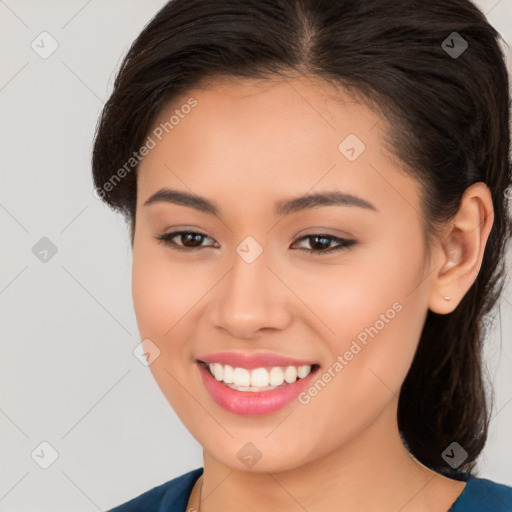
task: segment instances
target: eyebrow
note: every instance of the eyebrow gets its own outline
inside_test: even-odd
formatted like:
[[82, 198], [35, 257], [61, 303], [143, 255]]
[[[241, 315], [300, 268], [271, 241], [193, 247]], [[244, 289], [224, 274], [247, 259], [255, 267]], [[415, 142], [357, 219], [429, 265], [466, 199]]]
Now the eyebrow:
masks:
[[[376, 207], [370, 202], [357, 196], [337, 191], [315, 193], [308, 194], [276, 203], [274, 213], [279, 216], [285, 216], [294, 213], [319, 207], [332, 206], [354, 206], [374, 211], [378, 211]], [[205, 198], [195, 194], [168, 188], [162, 188], [153, 194], [144, 202], [143, 207], [158, 203], [170, 203], [188, 207], [195, 209], [201, 212], [217, 215], [221, 212], [217, 204]]]

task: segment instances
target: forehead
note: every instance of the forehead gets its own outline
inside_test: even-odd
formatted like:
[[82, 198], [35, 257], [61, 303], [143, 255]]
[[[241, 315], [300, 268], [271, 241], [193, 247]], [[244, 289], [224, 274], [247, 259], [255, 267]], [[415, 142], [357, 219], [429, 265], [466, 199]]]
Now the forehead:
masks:
[[[383, 142], [387, 126], [381, 115], [356, 100], [343, 89], [323, 80], [299, 77], [293, 79], [217, 81], [190, 90], [178, 97], [158, 115], [149, 136], [157, 130], [159, 137], [153, 135], [156, 145], [141, 162], [138, 173], [139, 203], [143, 201], [159, 187], [168, 186], [229, 200], [229, 190], [236, 190], [238, 199], [275, 195], [280, 197], [302, 194], [313, 188], [344, 190], [364, 197], [373, 196], [378, 204], [378, 196], [393, 192], [381, 176], [394, 172], [397, 178], [409, 182], [410, 178], [399, 169], [399, 165], [385, 149]], [[355, 150], [356, 158], [351, 158], [351, 147]], [[412, 192], [403, 190], [407, 196]]]
[[[177, 97], [159, 113], [154, 126], [164, 125], [172, 115], [183, 109], [188, 110], [187, 104], [192, 96], [197, 103], [190, 115], [186, 114], [182, 119], [192, 116], [194, 125], [227, 126], [231, 125], [244, 126], [244, 132], [266, 128], [266, 132], [273, 138], [280, 135], [280, 128], [296, 124], [303, 129], [307, 123], [308, 129], [304, 131], [310, 136], [318, 132], [326, 131], [343, 133], [343, 130], [352, 130], [360, 135], [373, 130], [382, 118], [381, 114], [372, 110], [356, 99], [346, 90], [333, 82], [328, 82], [318, 77], [309, 77], [300, 76], [291, 78], [278, 77], [263, 79], [220, 78], [203, 83], [200, 87], [193, 88]], [[282, 136], [297, 137], [299, 130], [289, 131]], [[378, 135], [378, 128], [373, 135]]]

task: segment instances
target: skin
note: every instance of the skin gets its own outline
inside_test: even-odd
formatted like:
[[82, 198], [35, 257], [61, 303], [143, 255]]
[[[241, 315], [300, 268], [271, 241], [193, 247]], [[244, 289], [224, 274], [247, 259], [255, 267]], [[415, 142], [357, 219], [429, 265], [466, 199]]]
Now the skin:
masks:
[[[203, 447], [204, 473], [194, 487], [187, 506], [198, 508], [200, 486], [203, 482], [201, 511], [269, 510], [314, 512], [328, 510], [445, 512], [462, 492], [465, 484], [436, 474], [411, 457], [399, 437], [396, 414], [399, 390], [412, 361], [428, 309], [445, 315], [455, 308], [476, 278], [493, 220], [491, 193], [482, 182], [467, 188], [458, 212], [431, 248], [430, 263], [425, 252], [419, 186], [383, 148], [385, 121], [341, 90], [316, 78], [297, 76], [287, 80], [218, 82], [189, 91], [161, 113], [154, 126], [164, 121], [192, 95], [199, 103], [152, 149], [139, 166], [132, 283], [133, 300], [141, 339], [149, 338], [161, 351], [150, 367], [161, 390], [188, 430]], [[269, 352], [318, 361], [322, 371], [330, 367], [364, 328], [372, 325], [397, 301], [403, 308], [307, 405], [295, 401], [276, 413], [242, 418], [219, 407], [204, 387], [194, 359], [217, 351]], [[324, 206], [281, 217], [274, 215], [274, 203], [307, 193], [335, 190], [351, 193], [373, 203], [377, 211], [351, 206]], [[144, 202], [162, 186], [198, 194], [219, 205], [219, 215], [200, 212], [186, 206], [162, 202], [143, 207]], [[183, 252], [158, 242], [155, 236], [187, 228], [205, 234], [200, 251]], [[300, 238], [308, 234], [325, 234], [357, 240], [357, 244], [330, 254], [310, 254], [316, 240]], [[364, 142], [366, 150], [352, 163], [337, 148], [351, 132]], [[251, 265], [239, 256], [235, 248], [249, 235], [264, 249]], [[250, 469], [236, 455], [250, 441], [263, 454]], [[173, 241], [183, 247], [188, 240], [178, 236]], [[324, 251], [339, 244], [333, 241], [322, 246]]]

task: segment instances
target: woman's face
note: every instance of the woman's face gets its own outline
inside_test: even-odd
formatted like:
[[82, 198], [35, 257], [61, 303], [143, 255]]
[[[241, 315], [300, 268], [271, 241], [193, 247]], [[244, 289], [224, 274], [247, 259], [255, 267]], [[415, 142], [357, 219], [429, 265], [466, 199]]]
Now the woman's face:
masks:
[[[426, 266], [418, 183], [400, 170], [383, 148], [385, 120], [325, 83], [300, 78], [290, 81], [224, 83], [190, 91], [160, 115], [148, 140], [149, 151], [138, 170], [136, 223], [133, 258], [133, 299], [140, 335], [150, 356], [150, 369], [169, 403], [208, 455], [229, 467], [257, 471], [278, 471], [294, 468], [345, 448], [362, 438], [383, 440], [395, 431], [398, 392], [412, 361], [428, 308], [429, 282]], [[314, 372], [293, 384], [286, 381], [275, 391], [236, 391], [209, 375], [199, 360], [227, 362], [212, 354], [263, 355], [252, 367], [268, 367], [269, 372], [256, 372], [261, 378], [284, 378], [273, 367], [290, 364], [266, 358], [270, 354], [314, 364]], [[240, 370], [223, 369], [226, 380], [251, 378], [251, 365], [244, 359], [230, 361]], [[163, 194], [146, 204], [162, 188], [204, 198], [203, 203]], [[176, 235], [165, 244], [156, 237], [188, 229], [197, 235]], [[326, 194], [315, 202], [291, 200], [316, 194]], [[294, 370], [287, 370], [288, 379], [295, 380]], [[359, 199], [344, 202], [342, 194]]]

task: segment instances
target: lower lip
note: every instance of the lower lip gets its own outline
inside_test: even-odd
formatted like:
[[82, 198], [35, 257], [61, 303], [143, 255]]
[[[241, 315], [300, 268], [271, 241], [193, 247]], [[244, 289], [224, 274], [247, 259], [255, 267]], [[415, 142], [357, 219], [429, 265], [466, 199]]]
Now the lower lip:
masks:
[[263, 415], [275, 412], [283, 408], [295, 399], [302, 391], [309, 386], [319, 367], [312, 371], [305, 377], [295, 381], [294, 383], [284, 385], [272, 390], [258, 392], [244, 391], [239, 391], [228, 387], [224, 384], [216, 379], [206, 367], [204, 363], [198, 362], [199, 369], [204, 385], [216, 403], [228, 411], [243, 416], [250, 416]]

